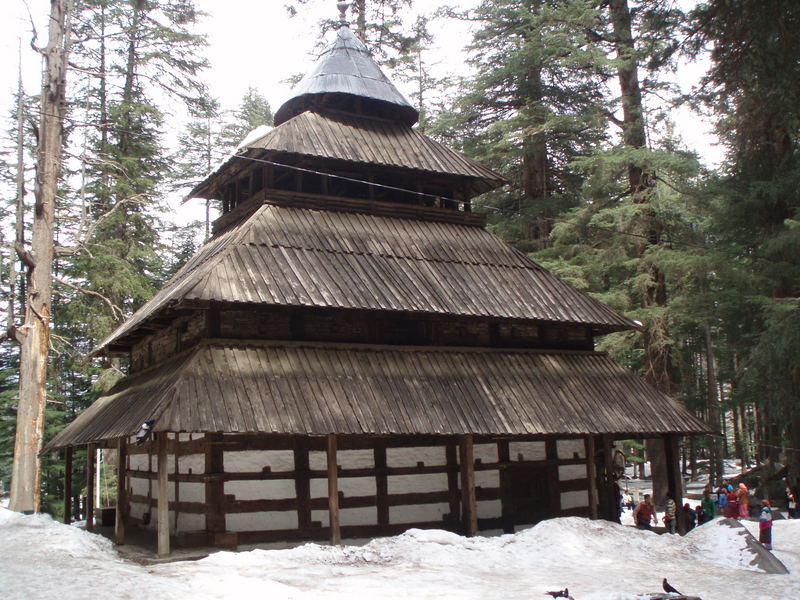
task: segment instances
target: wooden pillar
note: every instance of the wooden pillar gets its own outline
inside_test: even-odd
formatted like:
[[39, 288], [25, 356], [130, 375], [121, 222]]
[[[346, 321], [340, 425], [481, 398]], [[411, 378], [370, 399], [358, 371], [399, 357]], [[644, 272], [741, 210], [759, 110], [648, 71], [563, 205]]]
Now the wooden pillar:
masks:
[[305, 436], [298, 436], [294, 438], [294, 448], [293, 448], [295, 468], [295, 491], [297, 502], [298, 524], [298, 528], [302, 530], [307, 529], [311, 526], [312, 520], [311, 516], [310, 491], [310, 468], [308, 438]]
[[499, 473], [500, 483], [501, 516], [503, 531], [508, 534], [514, 533], [515, 527], [513, 511], [513, 500], [508, 482], [507, 471], [510, 460], [510, 442], [506, 440], [497, 442], [498, 460], [500, 469]]
[[95, 484], [96, 452], [96, 444], [87, 444], [87, 459], [86, 463], [87, 473], [86, 478], [87, 482], [86, 511], [85, 519], [87, 531], [94, 531], [94, 490]]
[[663, 440], [667, 471], [667, 486], [668, 492], [672, 497], [676, 504], [676, 521], [677, 529], [680, 534], [685, 534], [686, 530], [685, 517], [683, 513], [683, 482], [680, 469], [679, 454], [679, 440], [677, 435], [666, 435]]
[[618, 512], [616, 498], [613, 475], [613, 459], [612, 455], [613, 441], [610, 435], [605, 434], [602, 436], [604, 467], [604, 494], [605, 496], [603, 504], [607, 507], [607, 514], [603, 517], [611, 521], [617, 521]]
[[459, 446], [460, 452], [462, 515], [464, 531], [467, 536], [472, 536], [476, 535], [478, 530], [477, 523], [476, 498], [475, 493], [473, 434], [466, 434], [461, 437]]
[[384, 526], [390, 524], [388, 499], [387, 452], [386, 441], [383, 439], [377, 439], [373, 450], [376, 480], [376, 490], [377, 520], [378, 524]]
[[226, 529], [225, 516], [223, 511], [224, 495], [224, 453], [222, 444], [222, 433], [207, 433], [205, 437], [205, 500], [209, 510], [206, 514], [206, 531], [212, 534], [224, 533]]
[[123, 437], [118, 440], [117, 483], [117, 493], [115, 517], [115, 543], [122, 546], [125, 542], [125, 518], [127, 510], [127, 498], [126, 494], [127, 486], [127, 438]]
[[339, 517], [338, 486], [337, 451], [337, 439], [335, 434], [329, 434], [326, 439], [327, 463], [328, 493], [329, 516], [330, 528], [330, 541], [331, 545], [338, 545], [341, 540]]
[[455, 440], [448, 438], [445, 449], [446, 453], [448, 492], [448, 497], [450, 512], [450, 516], [449, 525], [454, 532], [461, 532], [461, 496], [459, 486], [459, 469], [458, 454]]
[[585, 437], [585, 450], [587, 461], [587, 476], [589, 484], [589, 497], [590, 519], [598, 519], [598, 499], [597, 476], [597, 470], [595, 460], [595, 441], [594, 436], [590, 435]]
[[158, 444], [157, 477], [158, 477], [157, 492], [157, 521], [158, 557], [167, 557], [170, 553], [169, 524], [169, 510], [168, 491], [167, 456], [168, 432], [157, 432]]
[[65, 448], [64, 494], [63, 515], [63, 522], [66, 524], [70, 524], [72, 515], [72, 474], [73, 448], [69, 446]]

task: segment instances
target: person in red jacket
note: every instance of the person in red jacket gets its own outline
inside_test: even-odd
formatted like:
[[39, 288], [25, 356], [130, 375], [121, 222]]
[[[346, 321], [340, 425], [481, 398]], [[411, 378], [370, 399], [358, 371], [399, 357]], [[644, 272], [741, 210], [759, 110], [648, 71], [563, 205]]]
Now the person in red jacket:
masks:
[[652, 503], [650, 494], [645, 494], [642, 502], [634, 509], [633, 514], [634, 522], [638, 528], [650, 530], [651, 528], [651, 520], [654, 524], [658, 524], [655, 505]]
[[738, 518], [738, 505], [736, 492], [734, 491], [732, 486], [729, 485], [728, 488], [727, 499], [727, 503], [725, 509], [724, 516], [728, 518]]

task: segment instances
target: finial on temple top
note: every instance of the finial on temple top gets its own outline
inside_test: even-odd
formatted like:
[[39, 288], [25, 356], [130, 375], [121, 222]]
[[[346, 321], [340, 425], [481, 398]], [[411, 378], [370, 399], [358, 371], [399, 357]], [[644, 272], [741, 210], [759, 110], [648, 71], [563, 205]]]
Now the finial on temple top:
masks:
[[351, 3], [343, 1], [337, 2], [337, 6], [340, 12], [340, 25], [345, 26], [349, 25], [347, 20], [346, 13]]

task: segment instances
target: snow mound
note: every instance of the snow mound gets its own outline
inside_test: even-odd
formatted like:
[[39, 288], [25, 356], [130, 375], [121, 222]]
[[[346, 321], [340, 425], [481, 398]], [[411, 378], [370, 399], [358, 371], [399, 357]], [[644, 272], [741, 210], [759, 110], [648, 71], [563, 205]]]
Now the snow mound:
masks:
[[[0, 509], [0, 597], [4, 600], [67, 600], [100, 597], [128, 600], [152, 597], [170, 600], [214, 600], [267, 597], [271, 600], [354, 600], [379, 598], [389, 600], [547, 600], [546, 591], [568, 587], [572, 596], [581, 600], [641, 600], [646, 593], [659, 592], [663, 576], [682, 592], [710, 600], [729, 597], [731, 590], [758, 590], [757, 599], [770, 600], [798, 597], [800, 574], [768, 575], [753, 568], [741, 530], [708, 523], [685, 537], [656, 534], [612, 523], [579, 518], [552, 519], [515, 534], [467, 538], [446, 531], [410, 529], [402, 535], [376, 539], [363, 546], [335, 546], [308, 544], [287, 550], [255, 550], [240, 553], [219, 552], [199, 561], [176, 562], [143, 567], [119, 559], [110, 542], [99, 536], [55, 522], [45, 515], [26, 516]], [[776, 522], [776, 536], [784, 552], [798, 554], [800, 522]]]
[[41, 550], [45, 555], [66, 555], [75, 559], [104, 557], [118, 559], [110, 541], [102, 536], [89, 534], [75, 527], [69, 526], [55, 521], [47, 514], [26, 515], [5, 509], [0, 509], [0, 527], [2, 531], [2, 541], [0, 541], [0, 550], [28, 543], [29, 539], [34, 538], [43, 546]]

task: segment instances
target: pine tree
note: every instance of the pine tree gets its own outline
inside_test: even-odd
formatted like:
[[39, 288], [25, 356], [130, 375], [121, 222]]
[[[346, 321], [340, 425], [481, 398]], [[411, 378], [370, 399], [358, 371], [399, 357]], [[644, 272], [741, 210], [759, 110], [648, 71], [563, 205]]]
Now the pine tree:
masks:
[[503, 173], [514, 185], [514, 189], [488, 195], [481, 202], [488, 207], [496, 231], [523, 250], [532, 251], [548, 247], [553, 218], [578, 204], [582, 179], [572, 166], [573, 161], [588, 154], [604, 137], [606, 107], [603, 92], [603, 54], [586, 41], [585, 29], [597, 19], [597, 11], [587, 2], [581, 0], [549, 3], [538, 0], [515, 1], [503, 0], [498, 2], [483, 2], [471, 18], [482, 24], [470, 48], [473, 57], [470, 62], [477, 74], [465, 83], [464, 92], [453, 111], [443, 115], [432, 128], [434, 135], [461, 142], [460, 147], [470, 155]]
[[219, 139], [223, 150], [227, 153], [233, 153], [241, 142], [250, 132], [260, 126], [271, 126], [273, 122], [273, 114], [267, 99], [254, 88], [250, 87], [243, 97], [237, 109], [232, 112], [230, 122], [223, 126]]
[[[760, 422], [760, 454], [777, 462], [781, 447], [800, 448], [800, 366], [796, 332], [800, 319], [800, 230], [796, 225], [800, 212], [800, 160], [797, 149], [800, 138], [800, 107], [795, 100], [800, 94], [800, 42], [792, 33], [800, 23], [800, 6], [787, 0], [744, 1], [717, 0], [700, 5], [693, 15], [695, 51], [711, 47], [712, 65], [698, 98], [719, 113], [718, 131], [728, 150], [728, 167], [714, 188], [717, 197], [715, 226], [721, 248], [737, 275], [735, 292], [721, 299], [720, 310], [735, 359], [734, 396], [740, 404], [755, 406]], [[800, 452], [787, 451], [793, 484], [800, 482]]]

